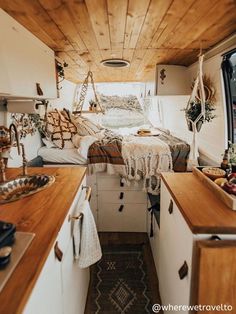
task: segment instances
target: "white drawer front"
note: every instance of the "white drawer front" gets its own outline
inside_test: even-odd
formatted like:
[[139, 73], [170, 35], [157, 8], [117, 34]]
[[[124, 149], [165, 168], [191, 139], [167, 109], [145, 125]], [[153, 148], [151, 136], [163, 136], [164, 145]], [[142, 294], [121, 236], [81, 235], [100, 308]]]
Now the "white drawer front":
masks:
[[[153, 216], [153, 237], [150, 237], [150, 235], [149, 235], [149, 239], [152, 251], [153, 258], [154, 260], [157, 273], [158, 275], [159, 271], [159, 261], [160, 255], [159, 257], [160, 252], [159, 245], [159, 240], [160, 232], [158, 224], [157, 224], [155, 216]], [[149, 217], [148, 222], [148, 233], [150, 233], [151, 218], [151, 214], [149, 212], [148, 217]]]
[[121, 190], [119, 191], [128, 190], [139, 190], [141, 191], [143, 187], [143, 182], [135, 182], [137, 183], [132, 182], [129, 186], [125, 184], [124, 183], [122, 187], [121, 179], [119, 176], [113, 175], [97, 175], [97, 184], [98, 190]]
[[[161, 209], [160, 232], [160, 255], [159, 276], [160, 292], [163, 304], [184, 304], [188, 305], [190, 301], [191, 277], [192, 259], [193, 235], [190, 230], [176, 205], [173, 200], [173, 211], [169, 213], [169, 208], [171, 200], [171, 196], [165, 186], [162, 183], [161, 198]], [[181, 280], [178, 272], [185, 261], [188, 266], [188, 275]]]
[[146, 207], [142, 204], [125, 204], [122, 210], [123, 211], [119, 211], [121, 204], [105, 203], [99, 208], [98, 217], [98, 221], [99, 231], [103, 231], [138, 232], [146, 232]]
[[147, 207], [147, 195], [145, 192], [139, 191], [100, 191], [98, 195], [98, 200], [99, 204], [108, 203], [133, 204], [139, 204], [137, 203], [146, 204]]

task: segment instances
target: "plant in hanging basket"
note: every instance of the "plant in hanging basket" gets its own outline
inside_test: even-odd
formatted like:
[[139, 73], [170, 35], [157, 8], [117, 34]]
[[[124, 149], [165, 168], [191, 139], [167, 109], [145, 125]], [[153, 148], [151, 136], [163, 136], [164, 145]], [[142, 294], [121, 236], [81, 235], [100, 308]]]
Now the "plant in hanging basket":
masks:
[[[184, 109], [187, 118], [193, 121], [195, 121], [201, 113], [201, 103], [199, 102], [194, 101], [192, 102], [191, 102], [189, 107], [188, 109]], [[214, 112], [216, 108], [215, 109], [214, 105], [209, 103], [210, 102], [205, 102], [205, 118], [201, 117], [199, 121], [202, 121], [202, 123], [207, 122], [211, 122], [216, 116], [216, 115], [212, 113]]]
[[[205, 95], [205, 117], [201, 117], [196, 124], [196, 128], [198, 132], [199, 132], [203, 123], [207, 122], [211, 122], [216, 116], [214, 113], [215, 109], [216, 109], [214, 105], [215, 99], [215, 90], [212, 83], [211, 79], [205, 75], [203, 76], [203, 80]], [[187, 108], [184, 109], [186, 117], [188, 123], [188, 127], [190, 131], [193, 131], [193, 126], [191, 122], [191, 121], [195, 122], [201, 114], [202, 110], [201, 109], [201, 103], [200, 92], [198, 88], [198, 90], [194, 100], [189, 104]]]

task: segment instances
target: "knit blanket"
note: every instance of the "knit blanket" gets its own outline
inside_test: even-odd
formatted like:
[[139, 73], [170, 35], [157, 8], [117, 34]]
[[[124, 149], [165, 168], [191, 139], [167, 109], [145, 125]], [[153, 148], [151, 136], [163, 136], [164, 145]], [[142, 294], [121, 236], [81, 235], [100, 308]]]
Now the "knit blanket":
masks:
[[123, 138], [122, 147], [122, 155], [125, 163], [126, 169], [126, 175], [124, 178], [128, 184], [132, 180], [138, 181], [143, 180], [144, 184], [143, 189], [152, 194], [159, 194], [160, 190], [160, 173], [165, 172], [172, 171], [172, 158], [170, 149], [168, 144], [167, 144], [156, 137], [146, 137], [128, 136]]

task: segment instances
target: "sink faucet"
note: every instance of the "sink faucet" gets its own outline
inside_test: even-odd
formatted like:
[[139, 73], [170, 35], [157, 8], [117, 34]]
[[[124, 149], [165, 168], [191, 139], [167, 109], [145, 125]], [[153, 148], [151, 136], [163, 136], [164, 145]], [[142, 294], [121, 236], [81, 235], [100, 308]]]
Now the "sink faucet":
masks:
[[12, 134], [13, 132], [11, 131], [14, 131], [15, 135], [15, 138], [17, 147], [18, 155], [20, 155], [20, 147], [19, 136], [18, 131], [15, 125], [16, 124], [11, 123], [13, 124], [10, 124], [9, 128], [10, 138], [10, 143], [12, 147], [13, 145], [13, 140], [12, 136], [13, 138]]
[[[27, 171], [27, 160], [26, 158], [24, 144], [22, 143], [18, 143], [20, 142], [13, 144], [12, 147], [17, 147], [18, 151], [18, 155], [20, 155], [20, 151], [21, 151], [22, 159], [22, 175], [24, 176], [28, 174]], [[21, 150], [20, 148], [21, 146]]]
[[28, 174], [27, 169], [27, 160], [25, 155], [25, 151], [24, 144], [22, 143], [20, 143], [20, 145], [22, 149], [22, 160], [23, 176], [24, 176]]
[[0, 182], [5, 182], [6, 180], [5, 167], [5, 163], [4, 158], [1, 157], [0, 160], [0, 174], [1, 174], [0, 178]]
[[[12, 123], [9, 127], [9, 129], [5, 128], [6, 131], [10, 137], [10, 139], [11, 140], [7, 141], [6, 146], [1, 147], [0, 154], [0, 180], [1, 182], [5, 182], [6, 180], [6, 164], [4, 159], [2, 156], [2, 152], [6, 151], [11, 147], [17, 147], [17, 151], [19, 156], [22, 150], [22, 161], [23, 171], [23, 175], [27, 175], [27, 160], [25, 154], [24, 144], [19, 142], [19, 137], [17, 129], [15, 125], [13, 124]], [[15, 135], [15, 139], [16, 143], [13, 144], [13, 131]], [[21, 146], [21, 150], [20, 148]]]
[[17, 146], [18, 150], [18, 154], [20, 154], [20, 150], [19, 139], [17, 129], [15, 125], [13, 124], [12, 124], [8, 127], [10, 128], [7, 128], [3, 126], [0, 127], [1, 131], [0, 144], [0, 178], [1, 182], [5, 182], [6, 180], [6, 175], [5, 171], [7, 162], [6, 163], [6, 158], [3, 157], [3, 153], [8, 151], [11, 147], [13, 142], [13, 132], [14, 130]]

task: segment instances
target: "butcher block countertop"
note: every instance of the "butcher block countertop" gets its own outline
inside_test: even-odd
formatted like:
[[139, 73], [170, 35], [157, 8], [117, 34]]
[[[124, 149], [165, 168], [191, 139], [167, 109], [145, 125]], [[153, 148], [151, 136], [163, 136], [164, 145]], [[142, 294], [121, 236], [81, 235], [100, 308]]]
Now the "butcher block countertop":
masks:
[[[8, 204], [0, 205], [0, 220], [2, 220], [16, 224], [17, 231], [31, 232], [35, 233], [35, 237], [0, 294], [0, 314], [6, 314], [21, 313], [51, 249], [55, 241], [62, 224], [85, 175], [86, 171], [85, 167], [77, 168], [28, 168], [28, 174], [42, 174], [55, 175], [56, 181], [49, 187], [42, 191], [22, 199]], [[22, 169], [7, 169], [7, 179], [14, 178], [21, 173]]]
[[236, 234], [236, 211], [230, 209], [220, 200], [216, 197], [214, 193], [208, 188], [192, 173], [162, 173], [162, 178], [166, 185], [173, 199], [181, 212], [192, 232], [202, 234], [204, 233], [209, 234]]

